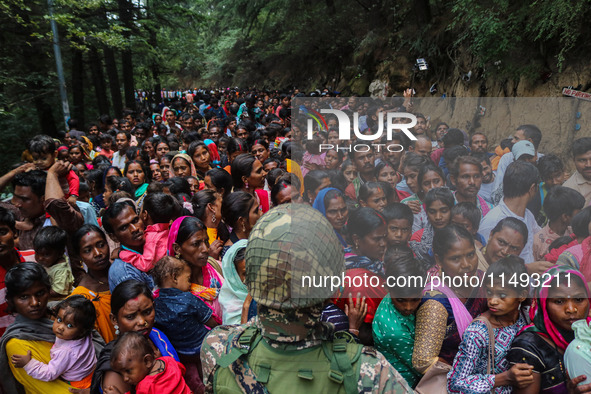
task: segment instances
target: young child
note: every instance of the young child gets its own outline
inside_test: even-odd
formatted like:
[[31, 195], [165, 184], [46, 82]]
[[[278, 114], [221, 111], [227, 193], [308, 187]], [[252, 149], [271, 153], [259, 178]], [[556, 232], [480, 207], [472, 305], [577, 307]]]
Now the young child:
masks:
[[68, 258], [66, 253], [67, 234], [65, 230], [55, 226], [47, 226], [40, 229], [35, 236], [33, 243], [35, 254], [35, 261], [45, 267], [51, 279], [51, 285], [50, 298], [52, 301], [61, 300], [68, 296], [73, 290], [74, 279]]
[[427, 265], [433, 266], [435, 262], [432, 251], [433, 239], [435, 231], [443, 228], [451, 223], [451, 211], [455, 201], [452, 193], [447, 187], [438, 187], [428, 191], [425, 198], [425, 209], [428, 223], [426, 227], [419, 230], [412, 235], [409, 244], [414, 253], [417, 258]]
[[143, 222], [146, 226], [145, 235], [146, 239], [143, 254], [135, 253], [137, 252], [122, 247], [119, 255], [122, 260], [131, 264], [136, 268], [143, 272], [147, 272], [151, 270], [159, 259], [167, 255], [167, 243], [170, 223], [181, 216], [182, 208], [179, 202], [173, 197], [167, 194], [161, 193], [153, 193], [147, 195], [144, 200], [141, 216]]
[[426, 275], [419, 263], [414, 259], [410, 252], [404, 257], [399, 253], [395, 255], [387, 253], [385, 258], [386, 276], [393, 278], [423, 278], [423, 281], [406, 282], [405, 286], [389, 288], [389, 292], [379, 305], [372, 324], [374, 341], [375, 346], [405, 379], [410, 386], [415, 387], [422, 375], [415, 370], [412, 365], [412, 356], [414, 347], [415, 329], [415, 316], [422, 298], [423, 283]]
[[[58, 154], [54, 140], [50, 137], [46, 135], [37, 135], [28, 142], [28, 149], [32, 156], [35, 164], [38, 169], [46, 171], [53, 166], [56, 161]], [[65, 195], [65, 198], [74, 206], [79, 194], [79, 178], [72, 169], [65, 175], [59, 177], [60, 185]]]
[[[183, 377], [185, 370], [184, 366], [171, 357], [162, 357], [156, 358], [152, 347], [144, 336], [135, 332], [126, 332], [117, 339], [113, 348], [110, 361], [111, 369], [120, 374], [125, 382], [135, 386], [135, 394], [144, 394], [166, 393], [175, 394], [192, 394], [191, 390], [187, 385]], [[108, 386], [103, 392], [107, 393], [118, 393]]]
[[327, 139], [323, 132], [315, 132], [312, 140], [308, 140], [305, 145], [306, 151], [303, 156], [302, 175], [305, 176], [309, 171], [314, 170], [323, 170], [325, 167], [325, 160], [326, 152], [320, 152], [320, 144], [325, 144]]
[[359, 187], [358, 200], [362, 207], [369, 207], [374, 209], [379, 212], [383, 210], [387, 204], [387, 200], [386, 195], [384, 188], [382, 184], [377, 182], [366, 182]]
[[[425, 157], [417, 158], [410, 156], [405, 162], [404, 172], [407, 178], [407, 182], [412, 189], [417, 191], [414, 194], [400, 202], [409, 205], [414, 214], [413, 229], [414, 233], [429, 226], [424, 204], [426, 195], [431, 189], [446, 186], [445, 177], [442, 169], [429, 162], [425, 162]], [[412, 178], [414, 175], [414, 181]]]
[[357, 176], [358, 175], [356, 167], [349, 158], [343, 162], [343, 163], [340, 168], [340, 172], [345, 178], [348, 184], [352, 183], [352, 182]]
[[68, 161], [69, 159], [69, 149], [68, 147], [64, 145], [60, 145], [57, 149], [58, 154], [57, 155], [57, 160]]
[[170, 256], [166, 256], [157, 262], [153, 270], [152, 274], [159, 289], [158, 295], [154, 302], [156, 311], [156, 318], [155, 325], [165, 333], [180, 356], [199, 356], [202, 342], [209, 330], [206, 326], [212, 328], [218, 325], [212, 316], [212, 310], [201, 300], [190, 292], [191, 267], [186, 262]]
[[555, 240], [562, 236], [568, 236], [571, 232], [569, 228], [572, 218], [585, 206], [585, 198], [577, 191], [568, 187], [558, 186], [554, 186], [548, 193], [543, 201], [543, 206], [545, 214], [548, 219], [548, 223], [539, 231], [534, 236], [533, 247], [534, 261], [543, 260], [544, 255], [548, 252], [549, 245]]
[[[448, 389], [450, 393], [511, 393], [514, 387], [522, 388], [532, 382], [532, 366], [519, 363], [511, 365], [506, 356], [516, 335], [527, 324], [520, 304], [525, 301], [528, 295], [529, 285], [529, 278], [523, 259], [512, 255], [501, 259], [492, 264], [486, 272], [484, 284], [487, 296], [488, 310], [481, 315], [492, 326], [494, 337], [494, 369], [487, 375], [487, 369], [489, 361], [488, 353], [490, 344], [488, 328], [486, 322], [479, 320], [475, 320], [466, 328], [451, 370], [448, 374]], [[509, 278], [516, 277], [516, 281], [502, 280], [502, 278]]]
[[13, 355], [11, 361], [16, 368], [24, 368], [27, 374], [36, 379], [44, 381], [52, 381], [60, 378], [68, 382], [72, 386], [79, 389], [90, 389], [91, 380], [97, 361], [95, 350], [91, 337], [91, 332], [94, 327], [96, 316], [96, 311], [92, 302], [81, 295], [75, 295], [59, 303], [55, 309], [56, 315], [53, 325], [53, 332], [56, 337], [55, 343], [50, 351], [51, 359], [49, 363], [45, 364], [31, 357], [31, 350], [25, 355]]
[[481, 213], [477, 206], [470, 202], [460, 202], [453, 206], [451, 213], [451, 219], [452, 223], [462, 226], [468, 230], [473, 235], [477, 249], [480, 249], [487, 244], [483, 236], [478, 233], [481, 217]]
[[412, 211], [406, 204], [398, 203], [394, 203], [385, 207], [382, 213], [387, 223], [387, 243], [388, 247], [395, 246], [408, 246], [408, 242], [412, 234], [412, 226], [414, 218]]
[[89, 203], [91, 197], [89, 184], [85, 181], [81, 181], [80, 184], [79, 193], [79, 197], [78, 201]]
[[107, 134], [101, 134], [100, 137], [100, 150], [99, 155], [101, 155], [105, 156], [109, 159], [112, 159], [114, 152], [112, 149], [113, 142], [113, 138], [111, 135]]

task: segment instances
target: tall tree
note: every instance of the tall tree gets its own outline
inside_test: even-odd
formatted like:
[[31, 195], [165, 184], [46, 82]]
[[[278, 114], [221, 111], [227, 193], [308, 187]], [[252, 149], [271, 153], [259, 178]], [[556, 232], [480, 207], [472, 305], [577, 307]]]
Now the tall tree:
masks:
[[85, 124], [84, 106], [86, 91], [85, 92], [84, 75], [84, 65], [83, 52], [78, 49], [73, 49], [72, 54], [72, 73], [71, 77], [72, 82], [70, 88], [73, 99], [73, 104], [71, 108], [72, 117], [78, 120], [81, 127]]
[[98, 111], [101, 114], [105, 114], [109, 113], [109, 104], [107, 99], [107, 95], [105, 81], [102, 65], [102, 60], [97, 50], [94, 46], [89, 49], [89, 61], [92, 81], [97, 101]]
[[131, 37], [132, 30], [134, 29], [133, 22], [133, 6], [129, 0], [117, 0], [119, 9], [119, 16], [122, 23], [125, 28], [123, 35], [128, 43], [122, 52], [121, 58], [122, 60], [122, 67], [125, 103], [128, 108], [133, 108], [135, 103], [134, 98], [134, 81], [133, 77], [134, 73], [133, 68], [132, 49], [129, 40]]
[[118, 74], [114, 51], [112, 48], [105, 46], [103, 50], [105, 61], [105, 66], [109, 82], [109, 88], [115, 116], [119, 117], [121, 115], [123, 107], [122, 99]]

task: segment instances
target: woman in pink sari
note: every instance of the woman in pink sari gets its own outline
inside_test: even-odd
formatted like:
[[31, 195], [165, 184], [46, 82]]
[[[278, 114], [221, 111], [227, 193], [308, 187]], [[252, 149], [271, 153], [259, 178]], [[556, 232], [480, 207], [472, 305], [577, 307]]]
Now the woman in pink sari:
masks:
[[184, 216], [175, 220], [170, 229], [168, 240], [168, 254], [188, 262], [191, 267], [191, 292], [196, 296], [203, 300], [212, 310], [214, 319], [221, 325], [221, 308], [218, 301], [218, 295], [224, 280], [222, 274], [216, 270], [209, 260], [209, 244], [207, 230], [203, 222], [194, 217], [188, 216]]

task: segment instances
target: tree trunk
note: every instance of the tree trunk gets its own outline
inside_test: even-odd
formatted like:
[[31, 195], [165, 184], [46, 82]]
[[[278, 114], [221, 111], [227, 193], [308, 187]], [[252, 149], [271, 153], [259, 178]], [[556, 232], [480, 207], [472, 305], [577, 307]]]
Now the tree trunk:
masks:
[[114, 52], [111, 48], [105, 47], [103, 49], [105, 60], [105, 65], [109, 81], [109, 85], [115, 118], [121, 116], [123, 107], [121, 94], [119, 80], [115, 58]]
[[[124, 89], [124, 94], [126, 106], [132, 109], [135, 109], [134, 87], [133, 66], [131, 47], [122, 51], [122, 66]], [[132, 11], [132, 4], [127, 0], [118, 0], [119, 13], [120, 19], [123, 24], [128, 30], [123, 33], [125, 38], [129, 40], [132, 28], [134, 30]]]
[[431, 12], [430, 7], [429, 0], [415, 0], [413, 3], [413, 7], [415, 15], [417, 19], [418, 24], [421, 25], [427, 24], [431, 22]]
[[[40, 124], [41, 134], [57, 137], [58, 135], [57, 130], [58, 132], [53, 114], [52, 107], [42, 98], [39, 97], [34, 99], [34, 103], [37, 111], [37, 116]], [[37, 91], [41, 90], [42, 88], [41, 84], [36, 84]], [[65, 129], [65, 124], [60, 122], [60, 129]]]
[[95, 47], [91, 47], [89, 54], [89, 58], [91, 74], [99, 111], [100, 114], [109, 114], [109, 104], [107, 99], [107, 95], [105, 82], [104, 75], [102, 67], [102, 62], [97, 49]]
[[80, 131], [84, 129], [85, 122], [84, 115], [84, 98], [85, 94], [84, 83], [84, 74], [83, 53], [79, 50], [73, 49], [72, 58], [72, 86], [71, 84], [73, 103], [71, 114], [72, 118], [77, 119], [79, 123]]
[[127, 108], [135, 109], [134, 83], [132, 55], [131, 50], [124, 50], [122, 54], [122, 64], [123, 78], [124, 88], [125, 104]]
[[[40, 94], [38, 92], [45, 92], [48, 88], [42, 84], [40, 80], [36, 80], [28, 79], [26, 83], [26, 91], [35, 93], [33, 100], [36, 110], [40, 128], [40, 134], [45, 134], [50, 136], [57, 137], [58, 128], [53, 113], [51, 105], [46, 101], [54, 95]], [[25, 72], [35, 75], [42, 75], [48, 71], [45, 65], [52, 64], [52, 59], [48, 56], [46, 51], [40, 50], [38, 41], [33, 43], [29, 41], [30, 38], [26, 40], [26, 44], [22, 46], [22, 62]], [[30, 18], [27, 14], [23, 14], [23, 18], [27, 26], [31, 23]], [[60, 122], [60, 129], [65, 129], [65, 123]]]
[[[151, 63], [151, 69], [153, 81], [153, 95], [151, 91], [149, 97], [151, 103], [152, 103], [156, 106], [162, 102], [161, 91], [161, 86], [159, 78], [160, 71], [156, 56], [153, 56]], [[149, 37], [148, 42], [151, 47], [155, 49], [157, 46], [157, 35], [155, 30], [149, 27]], [[149, 17], [152, 14], [148, 13]]]
[[153, 85], [154, 93], [152, 99], [152, 100], [157, 107], [162, 101], [161, 93], [162, 89], [161, 84], [159, 78], [159, 71], [157, 65], [153, 65], [153, 70], [152, 70], [154, 81], [154, 87]]

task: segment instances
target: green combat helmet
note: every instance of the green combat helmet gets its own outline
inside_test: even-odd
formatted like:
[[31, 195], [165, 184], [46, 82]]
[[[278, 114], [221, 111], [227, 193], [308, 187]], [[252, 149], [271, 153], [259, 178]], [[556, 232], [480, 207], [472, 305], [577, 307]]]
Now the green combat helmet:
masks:
[[309, 285], [310, 281], [306, 281], [307, 286], [302, 286], [302, 279], [306, 276], [317, 278], [315, 284], [321, 278], [327, 278], [331, 276], [341, 276], [344, 271], [344, 251], [332, 227], [325, 217], [318, 211], [304, 204], [283, 204], [269, 211], [258, 220], [250, 235], [245, 257], [246, 265], [246, 282], [249, 293], [257, 303], [278, 310], [290, 310], [303, 308], [321, 303], [332, 295], [330, 286], [313, 287]]

